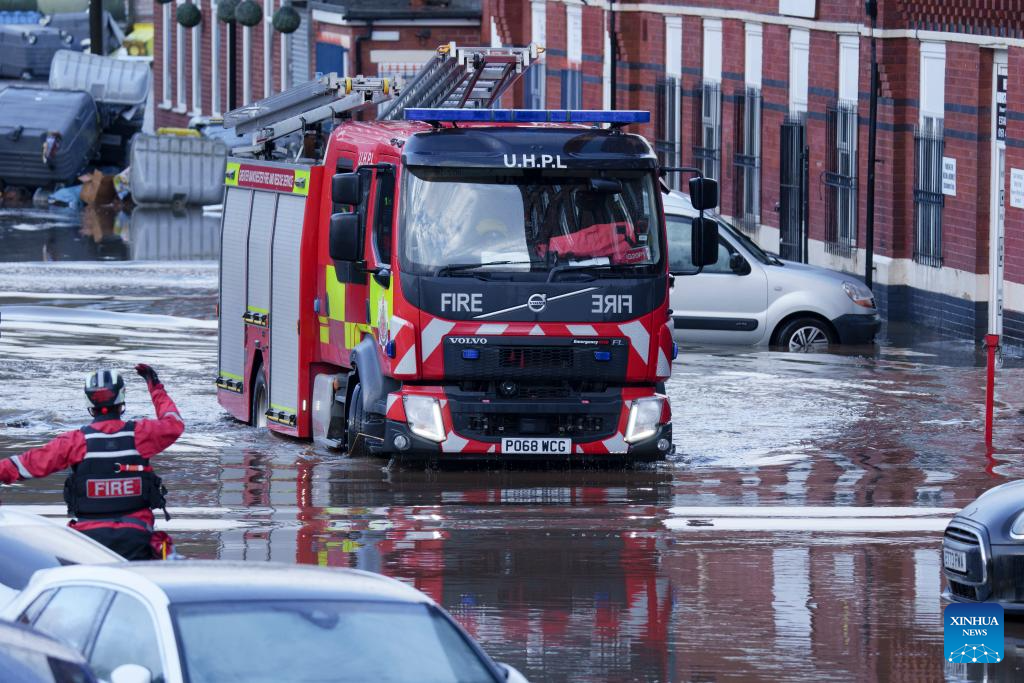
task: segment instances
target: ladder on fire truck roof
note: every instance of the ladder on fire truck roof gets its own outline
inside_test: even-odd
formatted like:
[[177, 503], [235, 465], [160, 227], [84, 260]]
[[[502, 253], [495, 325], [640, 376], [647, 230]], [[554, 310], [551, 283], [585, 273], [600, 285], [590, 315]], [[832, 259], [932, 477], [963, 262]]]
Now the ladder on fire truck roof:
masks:
[[233, 148], [232, 153], [238, 155], [271, 153], [274, 141], [290, 134], [311, 129], [324, 121], [349, 117], [354, 113], [374, 106], [388, 104], [377, 119], [390, 120], [400, 118], [407, 107], [460, 108], [490, 108], [544, 50], [539, 46], [458, 48], [454, 42], [441, 46], [406, 88], [399, 82], [390, 79], [358, 76], [349, 78], [330, 73], [226, 113], [222, 124], [242, 135], [252, 134], [252, 145]]
[[508, 89], [543, 52], [544, 48], [534, 45], [526, 47], [480, 47], [458, 48], [454, 42], [438, 48], [436, 54], [399, 95], [386, 106], [379, 116], [382, 121], [400, 119], [406, 108], [491, 108]]

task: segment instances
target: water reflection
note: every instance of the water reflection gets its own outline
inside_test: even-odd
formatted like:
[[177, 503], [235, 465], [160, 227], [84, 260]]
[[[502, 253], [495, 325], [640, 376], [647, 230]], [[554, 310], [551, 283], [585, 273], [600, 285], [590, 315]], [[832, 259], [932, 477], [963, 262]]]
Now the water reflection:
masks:
[[167, 207], [137, 207], [129, 214], [111, 207], [86, 206], [81, 212], [62, 210], [0, 210], [0, 261], [96, 261], [153, 260], [205, 260], [219, 257], [219, 215], [204, 212], [202, 207], [191, 206], [174, 209]]

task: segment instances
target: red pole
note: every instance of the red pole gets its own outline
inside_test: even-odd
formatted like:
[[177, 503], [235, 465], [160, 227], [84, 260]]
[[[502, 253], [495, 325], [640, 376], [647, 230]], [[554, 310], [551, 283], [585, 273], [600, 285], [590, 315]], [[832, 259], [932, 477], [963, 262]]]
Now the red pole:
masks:
[[985, 433], [986, 445], [991, 448], [993, 440], [994, 387], [995, 373], [996, 355], [1000, 339], [999, 335], [989, 334], [985, 339], [988, 352], [987, 363], [986, 404], [985, 429]]

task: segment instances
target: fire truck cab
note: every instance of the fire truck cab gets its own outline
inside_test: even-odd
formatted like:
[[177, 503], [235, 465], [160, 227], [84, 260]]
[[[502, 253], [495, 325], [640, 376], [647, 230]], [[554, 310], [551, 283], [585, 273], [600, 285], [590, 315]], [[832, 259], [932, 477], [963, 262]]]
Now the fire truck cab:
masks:
[[[375, 454], [430, 461], [488, 459], [659, 460], [673, 450], [670, 408], [664, 389], [675, 354], [668, 301], [670, 283], [658, 161], [646, 139], [622, 131], [623, 124], [648, 120], [649, 113], [406, 108], [404, 121], [341, 121], [331, 130], [321, 161], [307, 165], [229, 158], [222, 235], [219, 401], [235, 418], [295, 437], [310, 437], [354, 454]], [[696, 224], [694, 245], [703, 239]]]

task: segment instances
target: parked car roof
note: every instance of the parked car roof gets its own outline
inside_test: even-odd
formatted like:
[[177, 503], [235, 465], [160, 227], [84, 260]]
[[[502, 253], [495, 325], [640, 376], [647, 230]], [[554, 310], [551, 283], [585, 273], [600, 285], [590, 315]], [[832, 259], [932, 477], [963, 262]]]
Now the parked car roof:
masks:
[[691, 203], [689, 196], [685, 193], [678, 191], [673, 191], [668, 194], [663, 196], [664, 209], [667, 214], [694, 216], [698, 213]]
[[429, 603], [430, 599], [415, 589], [400, 582], [378, 574], [346, 568], [326, 568], [270, 562], [262, 563], [201, 560], [130, 563], [116, 566], [72, 567], [51, 570], [44, 573], [47, 581], [68, 579], [101, 581], [119, 585], [148, 584], [161, 590], [171, 602], [236, 601], [277, 599], [290, 600], [367, 600]]
[[38, 570], [75, 564], [91, 564], [124, 562], [124, 558], [86, 536], [57, 522], [41, 516], [0, 507], [0, 608], [25, 587], [32, 576]]

